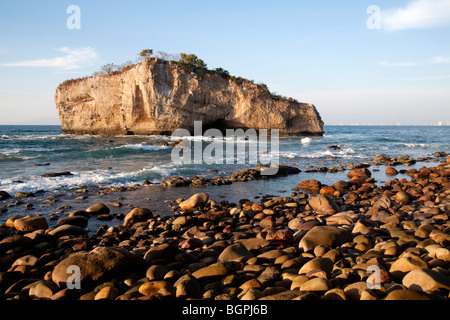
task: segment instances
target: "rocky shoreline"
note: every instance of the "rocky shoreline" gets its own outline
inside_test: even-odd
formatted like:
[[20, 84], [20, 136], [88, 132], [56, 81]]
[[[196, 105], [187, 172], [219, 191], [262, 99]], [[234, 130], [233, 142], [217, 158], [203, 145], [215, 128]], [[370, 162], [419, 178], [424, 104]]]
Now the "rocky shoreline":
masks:
[[[49, 219], [42, 215], [12, 216], [0, 228], [0, 300], [177, 300], [196, 299], [219, 300], [378, 300], [449, 299], [450, 287], [450, 157], [436, 165], [404, 171], [411, 179], [396, 179], [397, 169], [389, 166], [385, 173], [393, 177], [383, 185], [376, 185], [368, 165], [353, 165], [347, 174], [348, 179], [326, 186], [315, 180], [299, 181], [287, 197], [263, 196], [231, 203], [224, 199], [212, 199], [201, 190], [188, 199], [168, 199], [176, 214], [164, 217], [156, 214], [149, 208], [137, 206], [123, 215], [110, 215], [110, 207], [120, 206], [121, 202], [92, 203], [84, 210], [77, 210], [63, 216], [55, 215], [55, 226], [50, 226]], [[101, 226], [90, 236], [86, 230], [89, 220], [93, 218], [121, 220], [119, 225]], [[379, 156], [375, 162], [392, 165], [416, 162], [408, 157], [394, 159]], [[258, 173], [250, 169], [235, 175], [235, 181], [258, 179]], [[10, 195], [0, 191], [0, 203], [8, 201]], [[21, 193], [15, 201], [25, 201], [31, 194]], [[178, 185], [197, 183], [195, 178]], [[217, 180], [201, 181], [199, 187]], [[104, 193], [122, 190], [109, 188]], [[78, 194], [82, 198], [85, 190], [79, 189]], [[445, 159], [443, 153], [435, 156]]]

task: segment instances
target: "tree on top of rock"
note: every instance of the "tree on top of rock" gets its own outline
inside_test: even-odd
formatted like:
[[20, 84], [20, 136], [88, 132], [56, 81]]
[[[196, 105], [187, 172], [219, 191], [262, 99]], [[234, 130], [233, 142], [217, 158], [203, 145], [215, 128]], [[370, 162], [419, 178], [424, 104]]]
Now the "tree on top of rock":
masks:
[[142, 59], [146, 59], [144, 58], [151, 57], [153, 54], [153, 50], [151, 49], [144, 49], [139, 53], [139, 57]]
[[197, 69], [206, 69], [207, 65], [203, 60], [198, 58], [195, 54], [192, 54], [180, 53], [180, 60], [177, 61], [178, 65], [186, 70], [193, 71]]

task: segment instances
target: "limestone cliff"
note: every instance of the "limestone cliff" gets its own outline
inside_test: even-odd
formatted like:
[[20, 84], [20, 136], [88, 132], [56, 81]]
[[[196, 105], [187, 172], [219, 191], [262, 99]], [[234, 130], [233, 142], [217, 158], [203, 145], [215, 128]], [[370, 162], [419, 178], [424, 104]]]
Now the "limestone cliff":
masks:
[[155, 58], [148, 58], [139, 64], [123, 72], [110, 75], [99, 75], [77, 81], [61, 83], [56, 90], [55, 101], [62, 126], [62, 131], [66, 133], [83, 134], [117, 135], [126, 134], [169, 134], [179, 127], [192, 130], [194, 121], [203, 121], [203, 128], [213, 127], [221, 129], [232, 128], [280, 129], [280, 135], [323, 135], [323, 123], [314, 105], [273, 97], [266, 86], [259, 86], [247, 80], [225, 77], [216, 73], [200, 72], [196, 73], [187, 71], [179, 67], [177, 63]]

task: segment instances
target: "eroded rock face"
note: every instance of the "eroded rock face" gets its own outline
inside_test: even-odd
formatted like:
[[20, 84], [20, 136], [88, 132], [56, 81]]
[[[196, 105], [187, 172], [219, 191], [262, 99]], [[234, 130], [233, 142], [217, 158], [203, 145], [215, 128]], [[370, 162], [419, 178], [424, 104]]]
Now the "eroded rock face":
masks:
[[62, 131], [66, 133], [85, 134], [170, 134], [179, 127], [193, 131], [193, 121], [202, 121], [204, 131], [209, 127], [218, 129], [231, 128], [280, 129], [280, 135], [323, 135], [323, 122], [314, 105], [282, 99], [274, 99], [267, 88], [248, 81], [237, 81], [212, 73], [198, 74], [182, 70], [176, 63], [154, 58], [150, 58], [121, 74], [101, 75], [74, 82], [60, 84], [56, 90], [55, 101], [62, 126]]

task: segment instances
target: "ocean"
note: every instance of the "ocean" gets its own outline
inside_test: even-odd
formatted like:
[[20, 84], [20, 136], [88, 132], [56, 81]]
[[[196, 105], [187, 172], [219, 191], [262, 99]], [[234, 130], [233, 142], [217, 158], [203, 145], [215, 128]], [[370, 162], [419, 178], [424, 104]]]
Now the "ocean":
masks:
[[[303, 172], [285, 177], [244, 182], [235, 182], [229, 185], [218, 186], [170, 188], [143, 189], [123, 195], [113, 194], [107, 198], [96, 195], [99, 188], [139, 185], [145, 180], [156, 186], [163, 180], [172, 176], [189, 178], [195, 176], [210, 178], [221, 176], [230, 177], [233, 172], [246, 168], [254, 168], [256, 164], [242, 163], [248, 152], [240, 154], [236, 151], [234, 164], [197, 164], [193, 163], [177, 164], [172, 161], [170, 145], [178, 139], [167, 136], [110, 136], [66, 135], [62, 133], [59, 126], [0, 126], [0, 190], [8, 192], [11, 196], [20, 191], [34, 192], [37, 197], [24, 199], [21, 205], [13, 205], [14, 198], [3, 201], [3, 205], [8, 205], [6, 213], [0, 214], [0, 224], [13, 215], [38, 214], [51, 215], [58, 211], [57, 205], [68, 210], [83, 210], [94, 203], [118, 200], [124, 205], [118, 208], [111, 207], [111, 213], [127, 213], [135, 206], [146, 207], [161, 215], [169, 215], [174, 213], [165, 202], [187, 197], [198, 192], [207, 192], [214, 201], [226, 200], [237, 203], [242, 198], [255, 199], [263, 195], [288, 196], [300, 181], [315, 179], [324, 184], [330, 185], [339, 180], [347, 180], [347, 170], [335, 172], [306, 172], [313, 168], [324, 167], [331, 168], [372, 161], [375, 155], [384, 154], [391, 157], [409, 156], [413, 158], [428, 158], [435, 166], [437, 161], [446, 159], [433, 157], [435, 152], [450, 152], [450, 127], [426, 126], [324, 126], [325, 134], [321, 137], [280, 137], [278, 150], [268, 146], [269, 156], [283, 164], [297, 167]], [[368, 167], [378, 185], [392, 178], [385, 174], [385, 165]], [[229, 140], [229, 138], [207, 138], [199, 136], [189, 138], [191, 142], [199, 141], [205, 149], [214, 142]], [[86, 187], [90, 192], [87, 200], [76, 201], [74, 190]], [[416, 168], [428, 165], [422, 161], [410, 166], [397, 165], [396, 170]], [[47, 173], [69, 171], [72, 175], [53, 177], [41, 177]], [[55, 206], [49, 206], [45, 201], [53, 196], [59, 197]], [[23, 206], [27, 201], [34, 206], [25, 211]], [[94, 230], [104, 222], [96, 221], [92, 226]], [[235, 145], [248, 143], [243, 140], [235, 140]], [[410, 178], [404, 174], [399, 174], [396, 178]], [[114, 219], [110, 224], [118, 223]]]
[[[253, 168], [254, 164], [238, 164], [237, 158], [234, 164], [214, 164], [210, 165], [189, 163], [180, 165], [171, 160], [172, 149], [169, 145], [175, 140], [168, 136], [108, 136], [66, 135], [62, 133], [59, 126], [0, 126], [0, 189], [12, 194], [21, 191], [35, 192], [41, 190], [48, 192], [92, 186], [126, 186], [148, 180], [152, 183], [157, 184], [170, 176], [179, 176], [190, 177], [196, 175], [200, 177], [229, 176], [234, 172], [246, 168]], [[311, 166], [332, 166], [369, 161], [376, 155], [426, 157], [438, 151], [450, 152], [450, 126], [324, 126], [325, 133], [323, 137], [279, 137], [279, 151], [271, 153], [271, 157], [278, 157], [280, 163], [295, 166], [304, 171]], [[40, 177], [44, 173], [69, 171], [74, 175], [49, 178]], [[204, 148], [211, 142], [211, 138], [191, 137], [202, 141]], [[318, 175], [319, 179], [327, 184], [329, 175], [323, 173]], [[296, 180], [306, 179], [312, 174], [303, 172]], [[330, 146], [339, 146], [339, 149], [326, 148]]]

